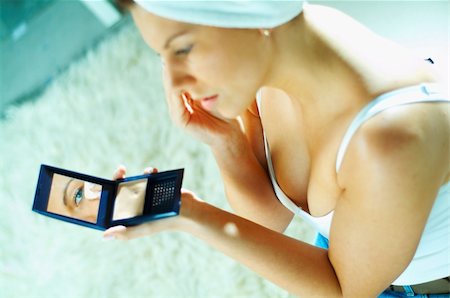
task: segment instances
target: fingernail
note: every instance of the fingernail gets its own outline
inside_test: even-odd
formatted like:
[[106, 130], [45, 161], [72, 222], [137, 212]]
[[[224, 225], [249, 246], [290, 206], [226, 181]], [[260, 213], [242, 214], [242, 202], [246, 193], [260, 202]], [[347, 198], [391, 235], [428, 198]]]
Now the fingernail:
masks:
[[120, 226], [116, 226], [112, 228], [115, 229], [116, 232], [121, 232], [126, 230], [127, 228], [125, 226], [119, 225]]
[[103, 237], [104, 242], [105, 241], [114, 240], [116, 237], [113, 235], [107, 235]]

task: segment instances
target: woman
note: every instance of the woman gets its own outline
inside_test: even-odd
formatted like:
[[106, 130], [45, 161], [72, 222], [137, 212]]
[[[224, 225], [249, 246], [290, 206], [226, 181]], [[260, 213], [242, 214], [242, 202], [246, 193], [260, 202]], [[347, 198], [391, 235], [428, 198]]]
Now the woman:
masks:
[[[160, 55], [164, 65], [164, 83], [172, 120], [194, 137], [210, 146], [222, 174], [228, 200], [238, 215], [231, 214], [207, 204], [188, 191], [183, 192], [180, 216], [132, 228], [114, 227], [105, 232], [105, 237], [129, 239], [171, 229], [185, 231], [201, 239], [299, 297], [343, 297], [410, 296], [410, 292], [428, 294], [449, 293], [449, 221], [448, 217], [450, 120], [448, 115], [449, 101], [435, 90], [435, 78], [426, 62], [397, 45], [378, 36], [347, 16], [331, 8], [294, 2], [158, 2], [138, 1], [129, 8], [145, 42]], [[281, 234], [296, 214], [315, 226], [319, 230], [318, 248]], [[125, 172], [122, 168], [114, 175], [122, 178]]]

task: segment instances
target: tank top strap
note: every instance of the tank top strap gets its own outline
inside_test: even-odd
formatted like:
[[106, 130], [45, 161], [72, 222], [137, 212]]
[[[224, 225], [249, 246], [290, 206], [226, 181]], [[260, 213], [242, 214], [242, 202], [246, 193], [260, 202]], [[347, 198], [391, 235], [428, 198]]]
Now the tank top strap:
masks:
[[259, 89], [256, 94], [256, 101], [258, 109], [259, 111], [261, 108], [262, 93], [261, 89]]
[[[289, 198], [286, 195], [279, 186], [276, 180], [275, 172], [273, 166], [270, 151], [269, 145], [264, 130], [263, 131], [263, 136], [266, 156], [269, 173], [270, 178], [276, 195], [280, 202], [288, 209], [296, 215], [301, 214], [303, 210], [299, 207]], [[262, 99], [261, 88], [256, 95], [256, 101], [259, 112], [261, 113], [261, 97]]]
[[381, 112], [390, 108], [406, 104], [430, 102], [450, 102], [450, 100], [440, 93], [438, 84], [430, 83], [423, 83], [423, 84], [402, 88], [380, 95], [364, 107], [356, 116], [349, 126], [345, 134], [338, 150], [336, 162], [336, 172], [338, 172], [342, 164], [346, 151], [353, 136], [361, 125], [370, 118]]

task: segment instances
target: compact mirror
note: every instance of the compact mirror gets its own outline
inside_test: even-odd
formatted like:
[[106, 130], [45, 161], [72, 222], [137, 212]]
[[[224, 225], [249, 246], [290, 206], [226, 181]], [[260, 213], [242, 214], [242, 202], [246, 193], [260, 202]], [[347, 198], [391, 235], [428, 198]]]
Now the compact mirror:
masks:
[[103, 230], [115, 225], [134, 225], [149, 221], [179, 214], [181, 185], [184, 171], [180, 169], [152, 174], [141, 175], [113, 181], [45, 165], [41, 165], [33, 206], [33, 210], [41, 214], [68, 222]]

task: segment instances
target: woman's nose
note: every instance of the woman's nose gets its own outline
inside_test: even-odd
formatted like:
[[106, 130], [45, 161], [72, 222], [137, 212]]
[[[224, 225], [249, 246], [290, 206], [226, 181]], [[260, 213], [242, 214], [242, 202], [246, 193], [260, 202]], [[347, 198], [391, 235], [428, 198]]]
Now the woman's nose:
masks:
[[196, 81], [193, 75], [188, 72], [184, 66], [180, 66], [174, 63], [167, 62], [163, 64], [164, 69], [163, 69], [165, 77], [167, 81], [172, 89], [189, 89]]

